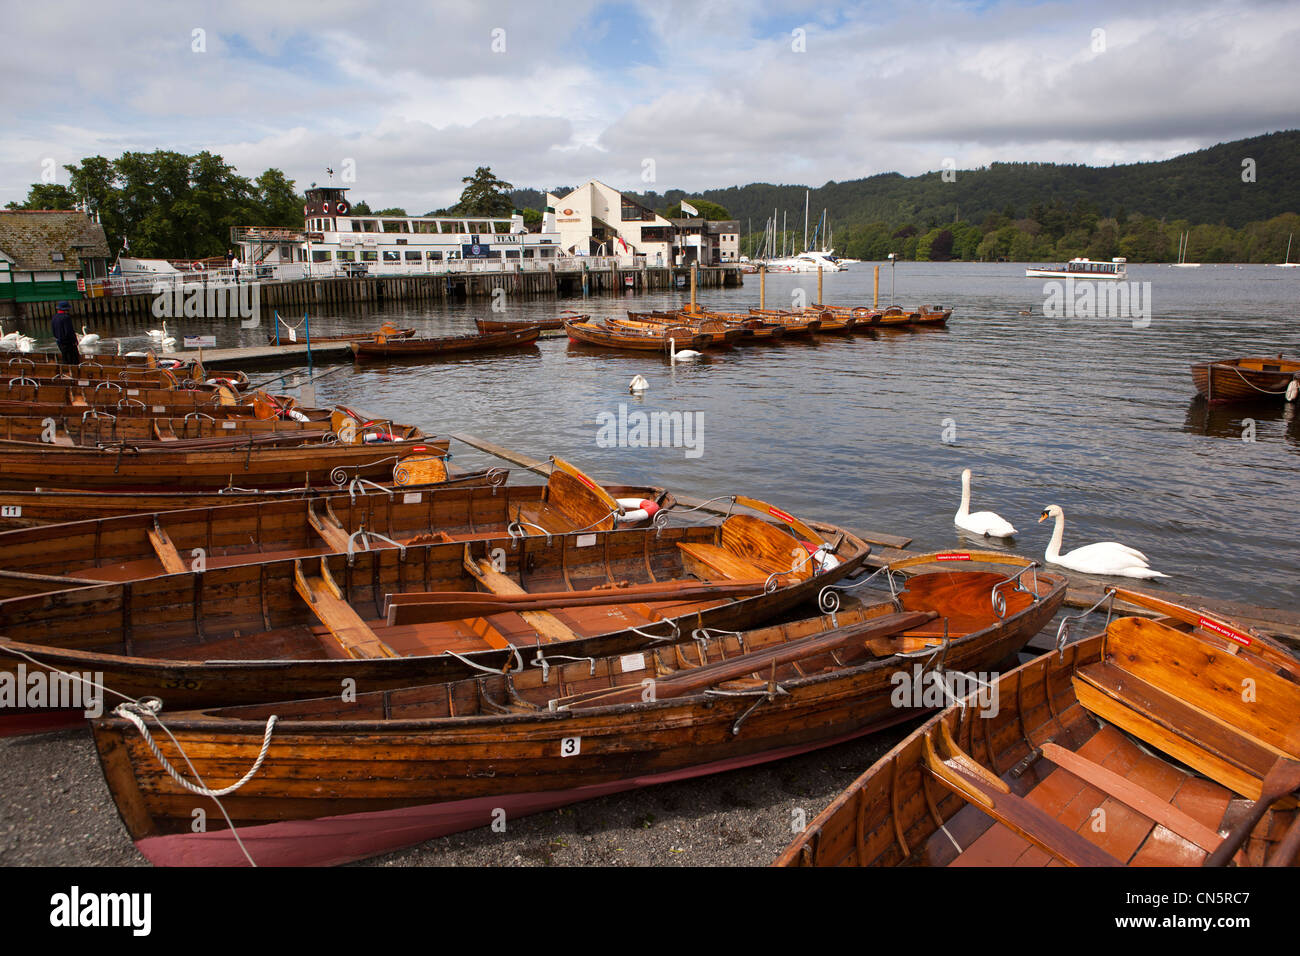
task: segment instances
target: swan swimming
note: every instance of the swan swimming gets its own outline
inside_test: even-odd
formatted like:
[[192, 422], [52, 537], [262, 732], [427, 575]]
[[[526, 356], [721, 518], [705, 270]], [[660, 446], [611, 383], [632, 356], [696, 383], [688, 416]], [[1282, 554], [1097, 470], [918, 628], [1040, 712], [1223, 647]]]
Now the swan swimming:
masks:
[[152, 330], [148, 330], [147, 334], [151, 337], [160, 339], [168, 336], [169, 334], [164, 320], [161, 330], [156, 329]]
[[961, 472], [962, 495], [959, 509], [954, 518], [955, 524], [962, 529], [978, 534], [991, 537], [1010, 537], [1017, 533], [1016, 529], [1008, 522], [995, 513], [987, 511], [973, 513], [969, 512], [971, 471], [968, 467]]
[[78, 339], [80, 345], [93, 345], [99, 343], [100, 339], [99, 335], [95, 333], [88, 333], [86, 325], [83, 325], [82, 334]]
[[702, 358], [702, 353], [698, 351], [688, 349], [679, 351], [676, 349], [675, 338], [671, 336], [669, 337], [670, 359], [670, 364], [675, 364], [679, 361], [694, 361]]
[[1038, 519], [1040, 523], [1050, 517], [1055, 517], [1055, 528], [1045, 556], [1047, 562], [1085, 573], [1149, 579], [1169, 576], [1149, 568], [1147, 556], [1137, 550], [1116, 542], [1103, 542], [1080, 547], [1062, 555], [1060, 551], [1065, 523], [1063, 511], [1059, 505], [1049, 505]]
[[637, 374], [631, 381], [629, 385], [629, 392], [636, 394], [648, 390], [648, 382], [644, 376]]

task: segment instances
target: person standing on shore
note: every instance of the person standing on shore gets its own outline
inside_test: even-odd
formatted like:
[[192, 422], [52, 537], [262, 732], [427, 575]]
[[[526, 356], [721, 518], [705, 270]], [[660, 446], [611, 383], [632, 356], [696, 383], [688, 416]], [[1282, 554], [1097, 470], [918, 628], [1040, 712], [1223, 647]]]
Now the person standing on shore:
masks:
[[70, 365], [80, 364], [81, 360], [78, 340], [72, 322], [69, 302], [64, 299], [56, 303], [56, 310], [51, 322], [52, 331], [62, 355], [63, 362]]

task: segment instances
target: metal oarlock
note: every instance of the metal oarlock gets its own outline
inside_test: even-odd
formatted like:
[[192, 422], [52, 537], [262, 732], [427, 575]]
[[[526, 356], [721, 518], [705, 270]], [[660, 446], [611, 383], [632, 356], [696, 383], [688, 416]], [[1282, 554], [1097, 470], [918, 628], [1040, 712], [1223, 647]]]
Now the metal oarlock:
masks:
[[[999, 619], [1005, 618], [1006, 606], [1005, 596], [1000, 590], [1008, 584], [1015, 583], [1015, 590], [1031, 594], [1034, 604], [1040, 599], [1036, 571], [1039, 565], [1035, 560], [993, 587], [991, 596], [993, 609]], [[1020, 579], [1026, 572], [1030, 572], [1033, 585], [1032, 591], [1024, 586]]]
[[353, 566], [355, 559], [355, 543], [359, 538], [362, 543], [362, 550], [371, 551], [370, 539], [373, 538], [387, 543], [394, 546], [399, 552], [399, 560], [405, 561], [407, 550], [406, 546], [380, 533], [366, 530], [363, 526], [349, 536], [347, 544], [347, 559], [349, 566]]
[[772, 701], [779, 696], [788, 696], [789, 692], [777, 682], [771, 681], [767, 687], [761, 690], [737, 691], [729, 691], [713, 689], [706, 689], [703, 694], [707, 697], [734, 698], [739, 697], [757, 697], [758, 699], [738, 717], [731, 727], [732, 736], [738, 735], [741, 725], [758, 707], [764, 703]]
[[120, 393], [124, 391], [123, 386], [116, 382], [107, 380], [97, 383], [93, 390], [92, 395], [97, 395], [100, 389], [105, 388], [111, 388], [116, 389]]
[[513, 671], [521, 671], [524, 667], [524, 661], [517, 647], [512, 644], [507, 644], [508, 649], [513, 653], [515, 661], [515, 668], [510, 668], [508, 660], [506, 665], [499, 669], [482, 665], [454, 651], [444, 650], [441, 655], [450, 656], [475, 669], [493, 675], [505, 676]]
[[667, 624], [671, 628], [672, 634], [661, 636], [648, 633], [633, 626], [627, 628], [634, 633], [655, 642], [670, 642], [680, 640], [680, 630], [675, 619], [670, 618], [662, 622]]
[[818, 606], [822, 612], [831, 615], [833, 624], [838, 627], [835, 616], [842, 605], [837, 592], [854, 590], [865, 585], [881, 574], [885, 574], [889, 587], [891, 599], [899, 612], [903, 610], [899, 601], [898, 592], [891, 566], [887, 564], [882, 566], [866, 577], [850, 584], [842, 584], [828, 585], [822, 588], [818, 596]]
[[485, 480], [486, 484], [494, 489], [494, 495], [496, 489], [504, 485], [508, 477], [508, 469], [494, 466], [485, 472]]
[[1108, 629], [1113, 614], [1116, 592], [1114, 588], [1108, 588], [1100, 599], [1089, 608], [1078, 614], [1065, 617], [1058, 628], [1056, 642], [1059, 658], [1063, 662], [1064, 654], [1064, 649], [1069, 637], [1072, 624], [1082, 620], [1094, 612], [1103, 604], [1109, 602], [1105, 627]]
[[726, 513], [727, 518], [731, 516], [731, 510], [735, 505], [736, 495], [724, 495], [705, 500], [692, 507], [683, 509], [675, 507], [671, 509], [660, 509], [651, 521], [654, 526], [661, 529], [667, 526], [669, 516], [684, 515], [704, 508], [711, 503], [725, 500], [731, 503]]
[[516, 519], [507, 526], [507, 533], [511, 539], [513, 549], [519, 539], [528, 537], [525, 528], [532, 528], [545, 535], [547, 548], [553, 544], [553, 533], [545, 528], [522, 519]]
[[35, 379], [23, 376], [13, 378], [8, 381], [8, 386], [21, 385], [29, 385], [34, 387], [38, 384]]
[[[368, 479], [358, 477], [354, 477], [347, 485], [348, 492], [352, 503], [354, 503], [359, 493], [364, 495], [364, 488], [367, 486], [377, 491], [381, 491], [387, 493], [390, 497], [396, 493], [393, 490]], [[335, 476], [331, 474], [331, 481]]]
[[548, 683], [550, 666], [556, 661], [587, 661], [589, 665], [589, 676], [594, 676], [596, 659], [592, 657], [573, 656], [556, 654], [546, 657], [542, 652], [540, 644], [536, 651], [535, 657], [528, 662], [531, 666], [540, 667], [542, 671], [542, 684]]

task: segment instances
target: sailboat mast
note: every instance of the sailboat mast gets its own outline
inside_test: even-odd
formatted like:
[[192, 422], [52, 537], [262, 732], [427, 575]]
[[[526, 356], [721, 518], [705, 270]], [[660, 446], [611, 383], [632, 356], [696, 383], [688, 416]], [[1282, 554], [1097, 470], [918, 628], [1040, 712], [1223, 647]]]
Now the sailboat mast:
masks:
[[805, 218], [804, 241], [803, 247], [804, 251], [808, 251], [808, 222], [809, 210], [810, 190], [806, 190], [805, 209]]

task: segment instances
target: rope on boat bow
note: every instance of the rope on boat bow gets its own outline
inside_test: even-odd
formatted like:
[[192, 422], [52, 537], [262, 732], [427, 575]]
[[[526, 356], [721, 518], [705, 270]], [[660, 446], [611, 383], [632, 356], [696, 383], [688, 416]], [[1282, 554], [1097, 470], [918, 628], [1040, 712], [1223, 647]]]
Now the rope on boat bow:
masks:
[[[254, 777], [260, 769], [268, 753], [273, 730], [279, 718], [273, 714], [268, 717], [260, 751], [252, 767], [242, 778], [232, 785], [216, 790], [190, 782], [181, 775], [164, 756], [144, 723], [144, 716], [153, 717], [166, 732], [193, 770], [193, 766], [179, 743], [158, 717], [162, 704], [158, 698], [151, 697], [118, 705], [113, 712], [134, 725], [153, 754], [163, 768], [176, 783], [199, 796], [215, 798], [228, 795], [237, 791]], [[195, 776], [200, 777], [195, 769]]]

